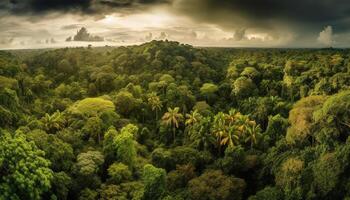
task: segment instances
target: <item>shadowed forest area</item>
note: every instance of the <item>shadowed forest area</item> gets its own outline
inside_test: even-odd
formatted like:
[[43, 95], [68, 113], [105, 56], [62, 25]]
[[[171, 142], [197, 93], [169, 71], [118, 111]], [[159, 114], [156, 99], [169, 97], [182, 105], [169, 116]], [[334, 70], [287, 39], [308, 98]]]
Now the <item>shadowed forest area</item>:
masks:
[[71, 48], [17, 51], [0, 51], [0, 199], [9, 200], [63, 200], [68, 199], [91, 200], [248, 200], [350, 199], [350, 87], [350, 49], [268, 49], [198, 48], [172, 41], [153, 41], [138, 46], [95, 48]]

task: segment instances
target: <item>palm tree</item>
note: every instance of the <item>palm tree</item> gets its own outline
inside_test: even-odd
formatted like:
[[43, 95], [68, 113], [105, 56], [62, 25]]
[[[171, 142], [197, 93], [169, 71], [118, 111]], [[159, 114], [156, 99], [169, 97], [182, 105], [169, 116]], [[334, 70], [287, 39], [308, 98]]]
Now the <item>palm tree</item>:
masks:
[[220, 148], [221, 146], [225, 146], [234, 147], [239, 141], [239, 137], [243, 131], [244, 127], [241, 124], [241, 120], [245, 121], [245, 117], [243, 120], [243, 115], [239, 112], [234, 109], [232, 109], [226, 114], [222, 113], [222, 112], [217, 114], [214, 118], [214, 124], [213, 129], [218, 141], [219, 151], [220, 153]]
[[45, 131], [46, 131], [49, 133], [54, 133], [59, 130], [60, 130], [64, 127], [65, 123], [65, 118], [64, 120], [63, 116], [60, 111], [57, 110], [56, 112], [51, 115], [50, 116], [47, 112], [44, 117], [42, 117], [41, 121], [43, 122]]
[[195, 124], [190, 135], [190, 138], [193, 142], [199, 149], [200, 150], [205, 149], [203, 150], [208, 150], [208, 147], [213, 144], [215, 144], [215, 140], [214, 136], [210, 133], [211, 119], [210, 117], [205, 117], [207, 118], [203, 118], [198, 122], [200, 123]]
[[232, 148], [236, 147], [235, 146], [235, 144], [239, 139], [239, 137], [235, 134], [237, 130], [237, 127], [233, 126], [231, 126], [227, 129], [229, 130], [226, 135], [225, 134], [220, 143], [222, 145], [227, 145]]
[[246, 137], [245, 141], [246, 143], [250, 141], [250, 147], [253, 148], [253, 146], [257, 144], [257, 139], [260, 135], [261, 131], [260, 125], [258, 125], [254, 124], [254, 125], [247, 126], [246, 133]]
[[243, 115], [241, 114], [237, 116], [236, 120], [238, 127], [239, 125], [239, 130], [242, 134], [243, 133], [245, 132], [247, 127], [250, 126], [256, 125], [256, 122], [252, 120], [251, 121], [247, 115]]
[[[191, 111], [191, 113], [187, 114], [186, 115], [185, 125], [187, 126], [186, 129], [187, 135], [191, 137], [192, 133], [195, 131], [194, 128], [200, 121], [202, 119], [202, 115], [197, 111], [199, 110], [193, 110], [195, 111]], [[186, 139], [187, 141], [187, 136]]]
[[168, 112], [167, 112], [163, 115], [162, 119], [166, 126], [171, 126], [173, 131], [173, 135], [174, 143], [175, 143], [176, 136], [175, 134], [176, 128], [180, 127], [179, 126], [179, 123], [183, 120], [183, 116], [180, 112], [179, 114], [179, 107], [175, 107], [174, 109], [170, 108], [168, 108]]
[[273, 105], [276, 105], [280, 99], [278, 96], [270, 96], [270, 101], [271, 101]]
[[159, 112], [162, 108], [162, 103], [160, 99], [157, 95], [157, 94], [153, 92], [149, 95], [148, 102], [148, 103], [151, 107], [152, 111], [155, 111], [156, 116], [156, 120], [158, 120], [158, 110]]
[[225, 114], [225, 119], [229, 125], [231, 125], [235, 123], [237, 119], [241, 114], [234, 109], [231, 109], [228, 114]]
[[220, 112], [216, 115], [215, 115], [212, 129], [213, 133], [217, 139], [218, 148], [219, 150], [219, 155], [221, 151], [221, 146], [223, 146], [222, 142], [221, 142], [223, 137], [227, 135], [226, 132], [225, 115], [223, 112]]
[[202, 116], [198, 111], [199, 110], [194, 110], [193, 112], [192, 110], [190, 114], [186, 114], [186, 118], [185, 125], [191, 126], [197, 123], [201, 120]]

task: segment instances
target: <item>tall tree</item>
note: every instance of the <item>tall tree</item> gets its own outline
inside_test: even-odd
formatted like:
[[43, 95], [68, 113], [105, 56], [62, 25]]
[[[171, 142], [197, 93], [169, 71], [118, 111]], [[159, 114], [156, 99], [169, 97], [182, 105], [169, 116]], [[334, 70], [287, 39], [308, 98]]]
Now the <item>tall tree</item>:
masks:
[[232, 125], [228, 127], [225, 136], [224, 134], [220, 142], [220, 145], [227, 145], [232, 148], [236, 147], [235, 146], [235, 142], [236, 144], [239, 139], [238, 134], [237, 136], [238, 129], [237, 129], [238, 127], [234, 125]]
[[191, 139], [192, 135], [193, 134], [194, 134], [196, 130], [195, 129], [195, 125], [199, 123], [203, 116], [197, 111], [199, 110], [196, 110], [192, 111], [190, 112], [192, 113], [186, 114], [186, 118], [185, 122], [187, 134]]
[[259, 137], [261, 133], [261, 129], [259, 125], [253, 124], [254, 125], [247, 126], [246, 130], [246, 134], [245, 143], [250, 142], [250, 146], [252, 149], [254, 145], [257, 145], [258, 141], [258, 137]]
[[183, 115], [180, 113], [179, 112], [179, 107], [175, 107], [174, 109], [170, 108], [168, 108], [168, 112], [167, 112], [163, 115], [162, 119], [166, 126], [170, 126], [172, 127], [174, 143], [175, 143], [176, 137], [176, 129], [179, 128], [179, 123], [181, 123], [183, 119]]
[[190, 112], [192, 113], [186, 114], [186, 118], [185, 125], [187, 126], [191, 126], [197, 123], [201, 120], [202, 116], [198, 111], [199, 110], [196, 110], [192, 111]]
[[162, 108], [163, 107], [162, 103], [160, 99], [157, 95], [157, 94], [153, 92], [149, 95], [148, 99], [148, 103], [150, 106], [153, 112], [154, 111], [155, 111], [156, 119], [157, 121], [158, 119], [158, 113]]
[[135, 144], [134, 136], [137, 132], [138, 131], [138, 127], [132, 124], [128, 124], [128, 125], [122, 128], [120, 132], [114, 139], [114, 143], [116, 151], [116, 156], [119, 161], [129, 166], [129, 167], [133, 167], [135, 163], [135, 161], [137, 154]]
[[215, 137], [211, 134], [210, 130], [211, 124], [211, 118], [209, 117], [204, 117], [206, 118], [201, 118], [201, 120], [192, 127], [192, 131], [190, 133], [190, 139], [196, 147], [200, 150], [208, 150], [211, 145], [215, 144]]
[[219, 155], [221, 152], [221, 148], [222, 144], [221, 142], [223, 137], [227, 134], [225, 126], [225, 114], [222, 112], [218, 112], [214, 117], [213, 126], [212, 124], [212, 129], [213, 133], [217, 139], [217, 144], [219, 152]]

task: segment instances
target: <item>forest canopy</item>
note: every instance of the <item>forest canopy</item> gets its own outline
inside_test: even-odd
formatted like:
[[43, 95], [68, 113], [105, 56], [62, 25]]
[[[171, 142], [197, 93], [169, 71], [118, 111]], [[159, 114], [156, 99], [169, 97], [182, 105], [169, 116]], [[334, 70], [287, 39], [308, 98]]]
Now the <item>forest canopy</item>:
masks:
[[25, 54], [19, 51], [0, 51], [0, 199], [18, 199], [35, 200], [39, 199], [120, 200], [219, 200], [346, 199], [350, 198], [349, 180], [350, 156], [350, 49], [254, 49], [198, 48], [172, 41], [153, 41], [138, 46], [89, 48], [69, 48], [34, 51]]

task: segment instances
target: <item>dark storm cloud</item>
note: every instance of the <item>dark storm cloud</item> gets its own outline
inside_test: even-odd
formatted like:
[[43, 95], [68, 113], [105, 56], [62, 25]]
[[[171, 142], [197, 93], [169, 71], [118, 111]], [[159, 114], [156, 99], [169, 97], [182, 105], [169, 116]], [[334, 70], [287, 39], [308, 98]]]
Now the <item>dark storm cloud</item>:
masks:
[[346, 0], [0, 0], [0, 13], [8, 13], [16, 15], [38, 14], [45, 13], [52, 11], [58, 11], [78, 13], [84, 13], [93, 15], [106, 14], [113, 12], [120, 8], [127, 8], [131, 11], [144, 8], [141, 6], [152, 6], [161, 3], [165, 3], [172, 4], [172, 9], [185, 15], [201, 21], [220, 25], [227, 28], [252, 28], [250, 27], [269, 29], [279, 26], [296, 27], [313, 30], [316, 26], [319, 29], [327, 25], [334, 25], [338, 31], [348, 30], [350, 19], [350, 3]]
[[185, 14], [189, 14], [196, 19], [206, 22], [210, 22], [217, 23], [223, 26], [246, 26], [270, 28], [277, 23], [286, 26], [303, 26], [302, 28], [322, 27], [329, 24], [334, 24], [337, 26], [337, 30], [343, 30], [348, 29], [349, 25], [350, 11], [350, 4], [348, 0], [264, 0], [174, 0], [174, 7], [178, 10]]
[[33, 13], [38, 12], [42, 12], [52, 10], [59, 10], [74, 9], [72, 8], [79, 9], [83, 9], [88, 8], [90, 4], [90, 0], [5, 0], [6, 4], [6, 9], [12, 13], [10, 14], [25, 14], [33, 12]]
[[294, 1], [288, 0], [224, 0], [204, 0], [209, 8], [218, 8], [222, 10], [226, 10], [227, 9], [238, 12], [249, 17], [271, 19], [278, 17], [279, 18], [291, 19], [300, 20], [305, 20], [313, 22], [337, 19], [342, 16], [348, 12], [350, 7], [348, 1], [349, 0], [296, 0]]
[[0, 12], [4, 13], [8, 13], [16, 15], [37, 14], [43, 14], [51, 11], [74, 12], [78, 12], [92, 14], [98, 14], [112, 12], [115, 8], [126, 7], [136, 7], [142, 5], [149, 5], [161, 3], [168, 2], [168, 0], [1, 0], [0, 5]]

